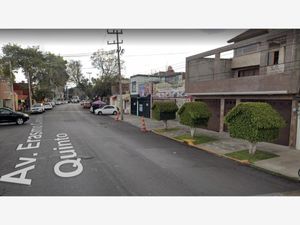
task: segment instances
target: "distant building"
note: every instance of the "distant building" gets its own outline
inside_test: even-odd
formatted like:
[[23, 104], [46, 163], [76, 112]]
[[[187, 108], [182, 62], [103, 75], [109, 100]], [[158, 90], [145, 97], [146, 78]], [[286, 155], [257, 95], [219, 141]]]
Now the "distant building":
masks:
[[159, 82], [157, 82], [153, 83], [153, 85], [152, 102], [159, 101], [173, 101], [177, 104], [179, 108], [186, 102], [190, 100], [186, 94], [185, 91], [185, 73], [183, 72], [175, 72], [171, 66], [169, 66], [167, 71], [163, 72], [159, 72], [154, 74], [159, 76]]
[[159, 78], [160, 79], [158, 75], [152, 75], [136, 74], [138, 75], [131, 76], [130, 79], [130, 90], [131, 110], [131, 114], [139, 116], [143, 116], [147, 118], [150, 118], [151, 114], [151, 96], [153, 87], [153, 83], [158, 82], [159, 82]]
[[[128, 114], [129, 112], [130, 114], [130, 80], [128, 79], [122, 79], [121, 83], [122, 85], [122, 92], [123, 108], [123, 112]], [[119, 83], [117, 83], [111, 87], [112, 96], [110, 96], [110, 104], [116, 106], [120, 108], [120, 98]]]
[[16, 110], [20, 110], [19, 111], [26, 109], [24, 108], [29, 108], [29, 94], [28, 83], [22, 82], [20, 83], [14, 83], [13, 85], [14, 91], [16, 94]]
[[286, 122], [287, 126], [281, 129], [279, 138], [275, 143], [294, 147], [296, 143], [296, 135], [297, 113], [300, 85], [300, 30], [281, 30], [256, 29], [248, 30], [228, 41], [229, 45], [192, 56], [186, 58], [186, 69], [185, 90], [187, 95], [191, 95], [194, 101], [202, 101], [207, 103], [213, 114], [208, 124], [208, 129], [222, 132], [228, 130], [224, 123], [224, 116], [237, 104], [241, 102], [252, 102], [256, 101], [269, 103], [282, 115]]
[[7, 108], [15, 109], [15, 104], [13, 100], [14, 98], [14, 94], [12, 91], [12, 85], [8, 79], [0, 75], [0, 107], [9, 107]]

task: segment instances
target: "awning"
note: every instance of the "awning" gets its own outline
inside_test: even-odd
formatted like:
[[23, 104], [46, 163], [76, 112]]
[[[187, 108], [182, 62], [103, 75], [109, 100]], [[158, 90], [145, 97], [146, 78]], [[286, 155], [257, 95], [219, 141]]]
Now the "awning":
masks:
[[18, 100], [25, 100], [29, 97], [27, 95], [17, 95]]
[[94, 105], [100, 105], [107, 104], [105, 102], [98, 100], [96, 101], [95, 101], [91, 104]]

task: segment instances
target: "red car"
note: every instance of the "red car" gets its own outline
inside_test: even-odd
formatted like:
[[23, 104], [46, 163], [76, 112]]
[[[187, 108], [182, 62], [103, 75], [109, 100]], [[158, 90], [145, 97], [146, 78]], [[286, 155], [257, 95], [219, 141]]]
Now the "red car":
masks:
[[91, 106], [91, 102], [89, 101], [84, 101], [83, 104], [83, 108], [90, 108]]

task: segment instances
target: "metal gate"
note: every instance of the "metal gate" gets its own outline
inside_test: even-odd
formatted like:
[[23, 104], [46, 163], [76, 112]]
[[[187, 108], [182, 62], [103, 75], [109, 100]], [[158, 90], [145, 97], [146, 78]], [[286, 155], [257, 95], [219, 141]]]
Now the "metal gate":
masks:
[[131, 114], [133, 115], [137, 115], [137, 97], [131, 97]]
[[138, 116], [143, 116], [147, 118], [150, 118], [151, 103], [150, 102], [150, 95], [146, 96], [148, 97], [142, 97], [138, 98]]

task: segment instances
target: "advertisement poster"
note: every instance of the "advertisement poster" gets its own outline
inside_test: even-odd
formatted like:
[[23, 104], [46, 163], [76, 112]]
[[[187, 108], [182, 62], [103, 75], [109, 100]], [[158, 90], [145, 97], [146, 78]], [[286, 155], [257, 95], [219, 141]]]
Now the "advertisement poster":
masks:
[[184, 80], [175, 84], [173, 84], [166, 82], [155, 84], [154, 83], [153, 92], [153, 96], [160, 98], [165, 98], [170, 97], [175, 98], [182, 97], [186, 97], [185, 92]]

